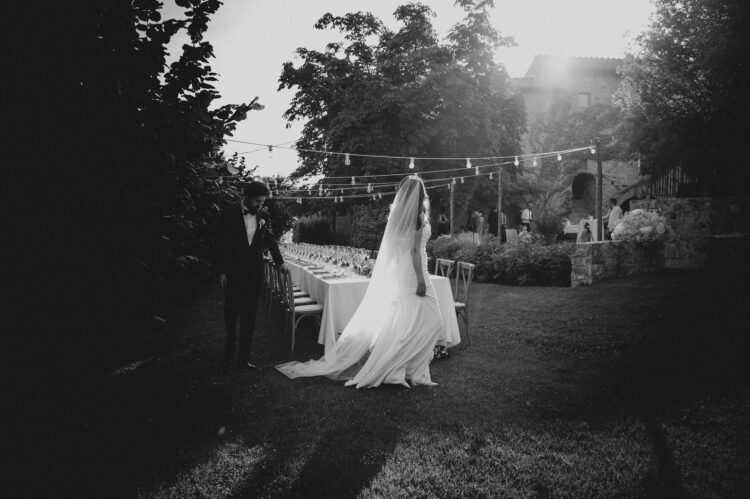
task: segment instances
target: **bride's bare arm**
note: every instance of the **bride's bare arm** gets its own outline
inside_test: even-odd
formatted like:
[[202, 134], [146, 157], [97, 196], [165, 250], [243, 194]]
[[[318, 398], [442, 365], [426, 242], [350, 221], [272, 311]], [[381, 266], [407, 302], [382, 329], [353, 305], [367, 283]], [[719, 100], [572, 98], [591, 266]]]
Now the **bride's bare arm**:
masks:
[[412, 262], [417, 280], [417, 287], [416, 294], [419, 296], [425, 296], [426, 292], [426, 284], [424, 278], [424, 271], [422, 267], [423, 264], [421, 254], [422, 231], [418, 229], [414, 233], [414, 237], [412, 245]]

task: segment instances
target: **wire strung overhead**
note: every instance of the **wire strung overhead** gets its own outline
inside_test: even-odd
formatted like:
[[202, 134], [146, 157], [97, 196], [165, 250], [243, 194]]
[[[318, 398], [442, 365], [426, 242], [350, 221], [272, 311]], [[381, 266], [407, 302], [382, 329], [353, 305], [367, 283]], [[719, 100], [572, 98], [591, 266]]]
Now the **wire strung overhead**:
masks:
[[[497, 156], [471, 157], [429, 157], [386, 155], [365, 154], [335, 151], [321, 151], [310, 149], [288, 146], [264, 144], [256, 142], [245, 141], [234, 139], [224, 139], [231, 142], [257, 146], [262, 146], [270, 151], [274, 148], [306, 152], [314, 154], [318, 154], [336, 156], [344, 156], [347, 167], [351, 163], [350, 158], [355, 157], [400, 160], [409, 160], [409, 168], [413, 169], [415, 164], [415, 160], [422, 161], [465, 161], [466, 168], [472, 168], [471, 160], [503, 160], [512, 158], [515, 162], [521, 159], [534, 158], [538, 158], [550, 156], [559, 156], [592, 148], [589, 146], [581, 147], [542, 153], [535, 153], [523, 155]], [[400, 174], [381, 174], [379, 175], [369, 175], [368, 177], [391, 176]], [[331, 176], [326, 179], [337, 179], [350, 178], [346, 176], [337, 177]], [[438, 170], [441, 171], [452, 171], [450, 170]]]
[[[321, 151], [277, 145], [270, 145], [233, 139], [226, 139], [227, 141], [263, 147], [249, 152], [256, 152], [267, 148], [269, 152], [276, 148], [292, 150], [325, 155], [344, 156], [344, 165], [351, 166], [351, 157], [374, 158], [396, 160], [409, 160], [408, 167], [412, 171], [415, 167], [415, 161], [464, 161], [464, 167], [415, 172], [422, 176], [425, 183], [448, 182], [444, 184], [426, 187], [430, 189], [454, 185], [459, 181], [464, 184], [466, 178], [488, 176], [492, 178], [494, 173], [500, 173], [503, 166], [512, 164], [518, 166], [521, 160], [526, 161], [532, 160], [534, 167], [544, 158], [555, 157], [557, 161], [562, 161], [563, 156], [588, 149], [594, 155], [595, 150], [593, 145], [546, 152], [508, 156], [470, 157], [416, 157], [351, 153], [334, 151]], [[325, 177], [310, 185], [297, 189], [273, 189], [272, 196], [276, 199], [296, 199], [298, 203], [303, 199], [333, 199], [337, 202], [347, 199], [369, 197], [373, 199], [382, 198], [382, 194], [389, 195], [395, 191], [386, 192], [382, 189], [396, 188], [405, 172], [396, 173], [338, 176]], [[473, 164], [472, 160], [476, 161], [499, 160], [509, 160], [484, 164]], [[423, 178], [435, 174], [446, 174], [455, 173], [441, 178]], [[467, 168], [473, 172], [469, 174], [454, 174], [457, 172], [466, 172]], [[397, 181], [387, 181], [386, 177], [398, 177]], [[346, 180], [346, 182], [328, 182], [332, 180]], [[483, 172], [489, 167], [493, 170]], [[227, 177], [236, 178], [236, 174]], [[383, 181], [372, 181], [377, 178]], [[317, 190], [317, 196], [312, 194]], [[367, 192], [360, 192], [365, 188]]]

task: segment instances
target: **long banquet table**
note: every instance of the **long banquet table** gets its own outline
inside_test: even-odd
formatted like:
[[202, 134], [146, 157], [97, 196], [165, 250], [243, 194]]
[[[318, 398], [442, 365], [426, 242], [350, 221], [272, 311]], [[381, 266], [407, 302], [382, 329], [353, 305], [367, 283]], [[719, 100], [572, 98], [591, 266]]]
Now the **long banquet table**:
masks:
[[[308, 268], [287, 259], [286, 264], [289, 269], [293, 283], [309, 293], [312, 298], [324, 306], [318, 338], [318, 343], [324, 345], [326, 349], [332, 347], [336, 340], [350, 320], [364, 296], [369, 282], [369, 278], [361, 276], [330, 278], [321, 278]], [[438, 343], [450, 348], [460, 343], [460, 334], [454, 306], [453, 298], [449, 279], [443, 276], [436, 276], [432, 275], [431, 278], [439, 304], [443, 325], [438, 337]]]

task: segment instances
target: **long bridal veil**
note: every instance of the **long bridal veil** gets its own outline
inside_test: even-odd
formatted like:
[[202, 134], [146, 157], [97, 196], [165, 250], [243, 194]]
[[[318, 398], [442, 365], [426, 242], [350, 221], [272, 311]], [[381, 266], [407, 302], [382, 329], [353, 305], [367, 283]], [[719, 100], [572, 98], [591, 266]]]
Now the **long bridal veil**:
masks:
[[356, 311], [333, 347], [327, 348], [322, 358], [303, 363], [293, 362], [276, 366], [279, 371], [291, 378], [323, 375], [336, 379], [345, 379], [344, 371], [362, 359], [374, 345], [384, 328], [391, 327], [400, 296], [407, 293], [414, 294], [415, 290], [408, 284], [414, 279], [408, 279], [414, 273], [411, 253], [417, 221], [420, 214], [419, 205], [421, 200], [426, 198], [423, 184], [417, 176], [408, 176], [402, 180], [391, 208], [376, 262], [365, 296]]

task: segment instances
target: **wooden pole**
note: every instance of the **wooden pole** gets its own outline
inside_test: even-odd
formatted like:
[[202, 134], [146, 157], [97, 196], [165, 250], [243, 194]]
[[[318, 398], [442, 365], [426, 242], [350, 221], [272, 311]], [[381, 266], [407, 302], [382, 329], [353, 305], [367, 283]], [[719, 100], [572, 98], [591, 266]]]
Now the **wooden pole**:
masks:
[[498, 189], [497, 212], [497, 238], [498, 244], [501, 244], [502, 240], [502, 220], [503, 216], [502, 207], [502, 168], [498, 168]]
[[450, 234], [452, 238], [454, 234], [454, 181], [452, 181], [450, 185]]
[[596, 207], [597, 229], [597, 241], [603, 241], [603, 222], [602, 217], [603, 193], [603, 177], [601, 156], [600, 147], [600, 140], [598, 136], [594, 140], [596, 160], [597, 162], [597, 196]]

